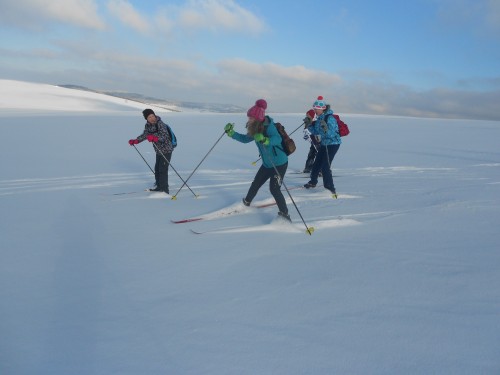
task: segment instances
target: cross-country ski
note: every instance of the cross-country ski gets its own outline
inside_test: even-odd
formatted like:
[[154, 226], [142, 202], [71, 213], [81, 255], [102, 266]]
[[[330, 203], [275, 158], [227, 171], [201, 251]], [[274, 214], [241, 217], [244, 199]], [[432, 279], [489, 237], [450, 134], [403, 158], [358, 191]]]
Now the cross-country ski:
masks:
[[269, 207], [276, 205], [275, 202], [264, 201], [248, 207], [241, 203], [237, 203], [227, 207], [202, 215], [195, 217], [188, 218], [177, 220], [170, 220], [175, 224], [180, 224], [198, 221], [204, 220], [208, 220], [222, 218], [228, 216], [249, 213], [253, 212], [257, 209]]
[[195, 234], [213, 234], [236, 233], [261, 232], [273, 232], [285, 234], [293, 233], [298, 234], [302, 233], [311, 234], [316, 231], [322, 229], [356, 225], [360, 224], [360, 222], [354, 219], [340, 217], [335, 219], [317, 220], [310, 223], [307, 231], [301, 223], [296, 222], [290, 223], [278, 218], [271, 223], [259, 225], [224, 226], [211, 229], [203, 230], [194, 229], [190, 228], [190, 231]]

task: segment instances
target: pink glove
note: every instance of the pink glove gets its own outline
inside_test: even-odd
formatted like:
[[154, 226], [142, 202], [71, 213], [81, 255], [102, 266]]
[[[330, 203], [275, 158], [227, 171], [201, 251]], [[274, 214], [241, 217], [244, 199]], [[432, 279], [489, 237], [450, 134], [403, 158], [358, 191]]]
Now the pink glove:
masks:
[[137, 144], [140, 142], [136, 139], [132, 139], [128, 141], [129, 145], [131, 145], [131, 146], [135, 144]]
[[151, 142], [156, 142], [154, 143], [158, 142], [158, 137], [153, 135], [148, 135], [147, 138], [148, 141]]

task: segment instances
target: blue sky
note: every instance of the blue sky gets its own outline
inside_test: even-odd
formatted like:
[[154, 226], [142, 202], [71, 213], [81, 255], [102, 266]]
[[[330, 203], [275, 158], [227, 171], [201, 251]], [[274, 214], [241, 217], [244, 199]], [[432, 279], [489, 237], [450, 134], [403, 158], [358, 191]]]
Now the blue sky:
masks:
[[247, 108], [259, 97], [267, 98], [271, 112], [306, 112], [317, 95], [323, 95], [336, 112], [476, 118], [500, 120], [500, 0], [467, 0], [363, 1], [353, 0], [285, 1], [191, 0], [187, 1], [89, 0], [1, 0], [0, 5], [0, 78], [60, 84], [77, 84], [96, 89], [129, 91], [166, 99], [235, 104]]

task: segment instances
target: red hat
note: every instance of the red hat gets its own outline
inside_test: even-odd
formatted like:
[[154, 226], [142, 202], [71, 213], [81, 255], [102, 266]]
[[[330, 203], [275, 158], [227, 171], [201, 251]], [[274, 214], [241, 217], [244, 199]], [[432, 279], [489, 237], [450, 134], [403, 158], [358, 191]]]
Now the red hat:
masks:
[[258, 120], [259, 121], [264, 121], [265, 117], [265, 111], [267, 108], [267, 103], [264, 99], [260, 99], [256, 101], [254, 106], [250, 108], [247, 112], [247, 116]]
[[315, 113], [313, 109], [311, 109], [306, 112], [306, 116], [310, 117], [312, 120], [315, 116]]

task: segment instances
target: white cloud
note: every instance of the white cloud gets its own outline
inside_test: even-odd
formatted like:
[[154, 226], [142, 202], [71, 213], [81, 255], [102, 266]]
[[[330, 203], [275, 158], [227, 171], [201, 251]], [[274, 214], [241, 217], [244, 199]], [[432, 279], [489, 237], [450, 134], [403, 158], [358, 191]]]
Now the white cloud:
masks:
[[141, 33], [145, 34], [149, 32], [151, 28], [149, 23], [147, 19], [140, 14], [130, 3], [124, 0], [110, 0], [107, 4], [108, 9], [110, 13], [119, 19], [122, 23], [131, 28]]
[[257, 34], [265, 30], [265, 25], [257, 16], [237, 4], [232, 0], [190, 0], [181, 6], [169, 5], [160, 7], [153, 12], [151, 16], [145, 17], [127, 0], [108, 0], [107, 7], [110, 13], [125, 25], [143, 34], [147, 34], [152, 30], [160, 33], [161, 37], [171, 34], [172, 30], [185, 30], [182, 32], [189, 32], [207, 30], [214, 32], [223, 31], [229, 31], [243, 33]]
[[228, 59], [209, 64], [203, 59], [167, 59], [133, 53], [128, 50], [98, 50], [92, 41], [77, 43], [69, 41], [59, 41], [57, 50], [15, 51], [0, 49], [3, 60], [1, 70], [5, 76], [55, 84], [66, 83], [78, 84], [96, 89], [128, 91], [165, 99], [232, 104], [247, 108], [261, 97], [268, 100], [270, 112], [290, 112], [305, 113], [317, 96], [322, 95], [339, 113], [368, 113], [433, 117], [455, 117], [499, 120], [498, 105], [500, 98], [498, 80], [495, 76], [488, 80], [489, 91], [476, 89], [456, 90], [443, 88], [424, 91], [419, 91], [411, 87], [395, 83], [392, 78], [376, 72], [354, 71], [341, 75], [312, 69], [302, 66], [285, 66], [274, 63], [257, 63], [242, 59]]
[[[486, 92], [443, 89], [416, 91], [410, 87], [391, 83], [384, 85], [362, 82], [343, 81], [334, 75], [315, 71], [301, 75], [298, 66], [294, 68], [254, 64], [243, 61], [224, 62], [219, 72], [201, 68], [195, 63], [185, 60], [174, 60], [164, 61], [142, 56], [130, 56], [125, 54], [107, 53], [93, 55], [85, 53], [84, 55], [89, 61], [89, 66], [85, 69], [73, 67], [59, 68], [52, 71], [36, 69], [32, 71], [22, 70], [17, 75], [13, 69], [10, 76], [15, 78], [56, 84], [65, 83], [79, 84], [95, 89], [127, 91], [164, 99], [212, 103], [221, 103], [237, 105], [247, 109], [259, 98], [264, 98], [268, 101], [270, 113], [281, 112], [305, 113], [311, 106], [316, 96], [323, 95], [337, 113], [348, 113], [456, 118], [486, 119], [499, 121], [498, 105], [500, 98], [500, 90]], [[300, 73], [296, 78], [287, 79], [294, 70]], [[96, 61], [107, 61], [99, 66], [94, 66]], [[327, 84], [322, 78], [327, 77]], [[278, 78], [272, 75], [278, 73]], [[313, 80], [311, 84], [307, 77]]]
[[179, 22], [181, 26], [191, 29], [207, 29], [215, 31], [221, 30], [225, 30], [241, 32], [258, 33], [262, 32], [265, 28], [264, 24], [256, 15], [240, 6], [231, 0], [190, 0], [184, 8], [180, 9], [179, 18]]
[[55, 21], [59, 23], [70, 24], [79, 27], [91, 29], [102, 30], [107, 26], [98, 13], [96, 2], [92, 0], [52, 0], [48, 1], [44, 0], [2, 0], [2, 8], [0, 14], [0, 21], [11, 26], [32, 29], [38, 29], [43, 26], [44, 27]]

